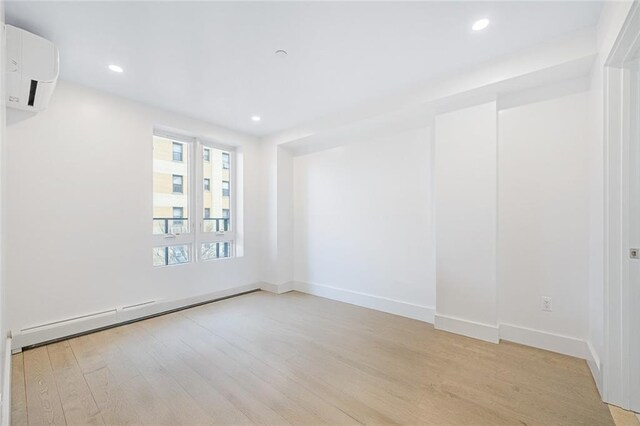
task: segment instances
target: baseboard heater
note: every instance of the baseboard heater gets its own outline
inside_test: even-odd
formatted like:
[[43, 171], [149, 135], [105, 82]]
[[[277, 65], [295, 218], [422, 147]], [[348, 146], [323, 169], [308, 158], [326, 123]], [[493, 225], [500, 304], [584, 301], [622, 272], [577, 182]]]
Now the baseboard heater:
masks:
[[149, 301], [57, 321], [21, 329], [18, 333], [13, 333], [11, 350], [15, 353], [27, 349], [86, 334], [154, 317], [246, 294], [260, 290], [257, 286], [252, 285], [184, 299], [169, 301]]

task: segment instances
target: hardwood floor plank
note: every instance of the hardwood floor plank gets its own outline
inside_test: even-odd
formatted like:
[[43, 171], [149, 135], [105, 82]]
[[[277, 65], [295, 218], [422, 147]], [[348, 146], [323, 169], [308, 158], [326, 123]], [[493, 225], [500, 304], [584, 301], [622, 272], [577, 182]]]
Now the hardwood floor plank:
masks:
[[71, 347], [67, 341], [61, 341], [47, 346], [53, 372], [66, 420], [68, 424], [77, 425], [103, 425], [104, 423], [92, 394], [77, 363]]
[[[235, 372], [226, 366], [215, 362], [210, 358], [196, 352], [188, 345], [173, 346], [173, 348], [183, 361], [210, 385], [219, 390], [229, 402], [239, 410], [254, 423], [265, 424], [287, 424], [287, 421], [266, 404], [254, 396], [253, 389], [236, 377]], [[140, 342], [143, 337], [133, 335], [133, 340]], [[127, 333], [135, 333], [130, 328]], [[178, 335], [173, 338], [179, 341]]]
[[[181, 335], [181, 339], [200, 342], [201, 346], [198, 351], [209, 357], [207, 349], [215, 345], [218, 350], [214, 359], [218, 365], [228, 366], [232, 363], [233, 372], [239, 371], [260, 395], [265, 395], [265, 402], [277, 412], [282, 412], [283, 417], [296, 424], [302, 422], [309, 423], [356, 424], [355, 420], [343, 412], [314, 395], [305, 388], [289, 378], [273, 370], [259, 358], [255, 357], [217, 337], [203, 328], [196, 326], [183, 318], [179, 320], [169, 317], [160, 317], [141, 325], [168, 344], [174, 343], [176, 335]], [[292, 412], [290, 407], [299, 407]], [[234, 373], [235, 378], [239, 376]]]
[[64, 415], [62, 405], [56, 385], [48, 354], [47, 348], [43, 346], [23, 352], [28, 420], [30, 425], [65, 425], [66, 421]]
[[125, 396], [123, 391], [116, 379], [107, 366], [84, 375], [86, 381], [103, 418], [106, 425], [130, 425], [143, 424], [137, 412]]
[[213, 420], [166, 371], [162, 366], [145, 351], [144, 347], [152, 337], [139, 332], [140, 329], [137, 324], [131, 324], [131, 327], [123, 327], [105, 331], [106, 333], [118, 337], [116, 341], [121, 350], [140, 373], [151, 387], [155, 398], [162, 402], [167, 409], [171, 411], [172, 418], [179, 419], [179, 424], [212, 424]]
[[24, 366], [23, 353], [19, 353], [12, 356], [12, 370], [11, 411], [12, 425], [28, 425], [26, 392], [25, 385]]

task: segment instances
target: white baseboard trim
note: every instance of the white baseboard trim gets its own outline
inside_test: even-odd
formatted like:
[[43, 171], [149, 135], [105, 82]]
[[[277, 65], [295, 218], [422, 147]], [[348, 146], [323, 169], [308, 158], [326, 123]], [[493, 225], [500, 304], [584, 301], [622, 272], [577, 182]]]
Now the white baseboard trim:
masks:
[[590, 369], [595, 382], [599, 393], [602, 399], [603, 395], [603, 384], [601, 366], [600, 358], [597, 352], [593, 346], [590, 341], [586, 341], [588, 351], [586, 360], [588, 365]]
[[295, 281], [277, 286], [265, 283], [260, 287], [264, 290], [280, 294], [291, 289], [305, 293], [402, 316], [434, 324], [435, 329], [442, 330], [493, 343], [499, 343], [500, 339], [584, 359], [588, 362], [597, 384], [600, 389], [601, 383], [600, 362], [595, 351], [585, 340], [509, 324], [492, 325], [444, 315], [436, 314], [434, 308], [409, 303], [325, 285]]
[[293, 282], [293, 289], [301, 292], [347, 303], [384, 312], [393, 314], [433, 324], [435, 309], [431, 307], [409, 303], [392, 299], [359, 292], [352, 291], [324, 285], [301, 282]]
[[584, 340], [568, 336], [507, 324], [500, 324], [500, 339], [554, 352], [587, 360], [588, 350], [587, 344]]
[[12, 367], [11, 352], [12, 338], [10, 332], [6, 340], [4, 365], [3, 369], [2, 392], [0, 397], [1, 401], [0, 426], [9, 426], [11, 423], [11, 407]]
[[282, 294], [294, 290], [294, 281], [290, 281], [285, 283], [279, 284], [274, 284], [266, 282], [260, 282], [260, 288], [261, 290], [277, 294]]
[[25, 328], [18, 330], [12, 330], [12, 344], [11, 348], [14, 352], [18, 352], [24, 347], [71, 336], [167, 312], [251, 291], [260, 289], [260, 283], [253, 283], [201, 295], [173, 300], [153, 300], [127, 306], [115, 308], [99, 312]]
[[436, 313], [434, 325], [436, 329], [458, 334], [492, 343], [499, 343], [499, 330], [498, 326], [491, 325], [463, 319], [442, 315]]

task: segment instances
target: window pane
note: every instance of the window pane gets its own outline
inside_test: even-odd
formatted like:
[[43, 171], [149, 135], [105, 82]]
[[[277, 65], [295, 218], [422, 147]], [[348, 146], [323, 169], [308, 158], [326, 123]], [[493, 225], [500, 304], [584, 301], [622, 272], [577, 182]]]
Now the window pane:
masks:
[[189, 202], [188, 186], [189, 178], [189, 144], [177, 142], [164, 137], [154, 136], [153, 141], [153, 234], [180, 234], [189, 232], [188, 210]]
[[214, 242], [210, 243], [203, 243], [201, 246], [201, 260], [208, 260], [231, 257], [232, 255], [232, 242]]
[[[204, 232], [218, 232], [229, 231], [231, 228], [231, 222], [229, 189], [230, 173], [230, 153], [216, 148], [203, 148], [203, 173], [204, 183], [203, 206], [203, 224], [202, 228]], [[209, 159], [207, 162], [207, 155]]]
[[173, 183], [173, 192], [176, 193], [183, 193], [183, 176], [179, 175], [173, 175], [172, 181]]
[[179, 264], [188, 263], [190, 255], [189, 245], [178, 245], [174, 246], [153, 247], [153, 266], [163, 266]]
[[173, 142], [172, 147], [172, 151], [173, 155], [172, 158], [174, 161], [183, 161], [183, 143]]

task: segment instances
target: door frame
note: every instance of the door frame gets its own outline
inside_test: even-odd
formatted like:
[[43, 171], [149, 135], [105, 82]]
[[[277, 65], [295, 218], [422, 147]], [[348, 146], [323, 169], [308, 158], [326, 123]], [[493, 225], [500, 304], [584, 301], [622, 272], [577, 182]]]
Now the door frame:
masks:
[[[637, 113], [640, 101], [637, 90], [637, 72], [629, 69], [629, 60], [640, 53], [640, 8], [638, 2], [634, 2], [620, 33], [605, 63], [604, 70], [604, 132], [605, 154], [605, 280], [604, 293], [604, 350], [602, 368], [602, 396], [604, 401], [627, 409], [640, 410], [640, 383], [630, 377], [640, 377], [640, 334], [634, 324], [640, 324], [640, 298], [632, 283], [640, 281], [640, 260], [630, 260], [631, 231], [636, 231], [640, 223], [631, 222], [632, 213], [636, 218], [639, 212], [631, 212], [637, 209], [637, 199], [631, 197], [632, 191], [638, 192], [639, 188], [637, 176], [639, 164], [632, 164], [632, 156], [640, 152], [640, 141], [636, 131], [640, 117]], [[640, 244], [636, 239], [633, 244]]]

